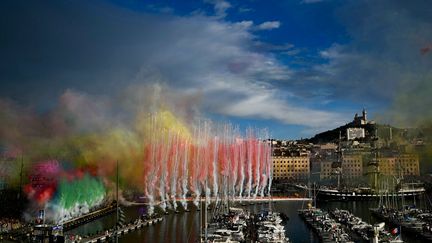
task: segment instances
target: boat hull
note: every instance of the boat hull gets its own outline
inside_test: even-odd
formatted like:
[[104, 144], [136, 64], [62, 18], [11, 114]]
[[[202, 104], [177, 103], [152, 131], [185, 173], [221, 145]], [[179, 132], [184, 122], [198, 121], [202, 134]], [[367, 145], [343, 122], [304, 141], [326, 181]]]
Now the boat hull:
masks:
[[372, 192], [345, 191], [329, 190], [322, 190], [318, 189], [316, 194], [318, 200], [345, 200], [349, 201], [368, 200], [379, 200], [380, 197], [396, 197], [400, 198], [403, 197], [407, 198], [412, 197], [417, 197], [422, 195], [426, 192], [424, 188], [420, 188], [418, 189], [414, 189], [395, 192], [376, 193]]

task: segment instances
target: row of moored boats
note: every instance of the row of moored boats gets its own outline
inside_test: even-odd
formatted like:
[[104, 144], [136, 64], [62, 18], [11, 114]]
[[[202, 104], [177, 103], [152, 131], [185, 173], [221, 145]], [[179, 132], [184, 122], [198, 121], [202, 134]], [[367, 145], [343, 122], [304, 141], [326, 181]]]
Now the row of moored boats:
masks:
[[331, 217], [329, 213], [320, 209], [316, 208], [310, 208], [306, 209], [299, 210], [299, 214], [302, 219], [306, 222], [319, 237], [320, 241], [325, 243], [336, 242], [342, 242], [346, 243], [350, 242], [354, 242], [348, 233], [343, 228], [340, 223], [336, 222], [336, 220]]
[[341, 242], [345, 243], [358, 242], [379, 242], [398, 243], [403, 242], [398, 236], [394, 236], [384, 229], [384, 223], [374, 225], [364, 222], [361, 218], [357, 217], [347, 210], [342, 210], [336, 209], [330, 212], [330, 213], [317, 208], [309, 208], [307, 209], [299, 210], [299, 214], [303, 220], [307, 223], [318, 236], [321, 242], [327, 243], [332, 242]]
[[430, 212], [415, 208], [407, 208], [400, 210], [392, 208], [388, 208], [384, 206], [381, 206], [377, 208], [371, 209], [372, 214], [380, 219], [385, 221], [394, 226], [401, 228], [405, 232], [421, 237], [427, 240], [432, 241], [432, 213]]
[[290, 241], [285, 235], [285, 230], [283, 225], [284, 221], [279, 213], [273, 212], [265, 212], [258, 214], [252, 214], [240, 208], [230, 208], [229, 212], [216, 215], [207, 226], [201, 238], [201, 242], [212, 243], [221, 242], [232, 243], [251, 242], [286, 243]]
[[364, 242], [389, 242], [394, 243], [403, 242], [400, 238], [398, 233], [395, 232], [393, 235], [384, 228], [385, 223], [381, 223], [373, 225], [368, 223], [364, 221], [347, 210], [336, 209], [331, 212], [332, 216], [335, 220], [343, 225], [354, 239], [357, 242], [361, 241]]

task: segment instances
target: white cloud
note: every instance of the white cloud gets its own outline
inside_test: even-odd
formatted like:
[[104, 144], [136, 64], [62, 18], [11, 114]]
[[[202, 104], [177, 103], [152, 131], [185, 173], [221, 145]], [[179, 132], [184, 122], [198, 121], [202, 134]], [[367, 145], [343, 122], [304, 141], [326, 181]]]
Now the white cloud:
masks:
[[214, 6], [214, 10], [215, 14], [218, 18], [223, 18], [227, 15], [226, 11], [233, 6], [228, 2], [224, 0], [204, 0], [204, 2], [215, 5]]
[[[1, 50], [5, 65], [22, 60], [41, 60], [18, 72], [26, 73], [33, 80], [25, 80], [26, 84], [39, 82], [37, 87], [52, 87], [51, 83], [57, 83], [55, 87], [62, 92], [66, 88], [93, 93], [114, 94], [125, 87], [141, 84], [161, 83], [179, 94], [193, 95], [198, 94], [202, 97], [200, 106], [205, 112], [236, 117], [244, 117], [273, 120], [286, 124], [294, 124], [312, 127], [325, 125], [329, 128], [340, 121], [340, 116], [336, 113], [320, 111], [305, 107], [299, 102], [291, 101], [294, 91], [277, 89], [274, 85], [282, 81], [290, 83], [293, 72], [269, 51], [257, 51], [257, 38], [254, 34], [253, 21], [232, 22], [216, 19], [212, 16], [196, 15], [181, 17], [169, 15], [150, 15], [114, 8], [99, 8], [99, 12], [83, 12], [80, 19], [75, 19], [76, 12], [83, 8], [74, 9], [67, 5], [64, 9], [39, 8], [33, 15], [42, 12], [35, 39], [55, 41], [55, 45], [50, 42], [40, 42], [40, 49], [33, 52], [26, 52], [19, 41], [14, 41], [14, 36], [8, 35], [15, 46], [11, 46], [6, 50]], [[48, 97], [56, 97], [53, 90], [45, 88], [28, 93], [44, 94]], [[19, 24], [35, 16], [13, 16]], [[279, 50], [290, 50], [291, 44], [270, 47]], [[21, 94], [34, 86], [22, 85], [19, 89]], [[74, 26], [67, 29], [60, 28], [73, 19]], [[71, 43], [71, 39], [77, 36], [82, 37], [79, 42]], [[226, 10], [228, 5], [223, 4], [217, 9]], [[276, 27], [280, 23], [276, 23], [263, 25]], [[22, 35], [32, 35], [33, 31], [29, 30]], [[64, 34], [51, 38], [53, 34], [60, 32]], [[53, 19], [56, 19], [56, 25], [52, 25]], [[6, 80], [10, 77], [1, 76]], [[36, 51], [43, 50], [42, 54]]]
[[225, 114], [233, 116], [248, 117], [276, 120], [286, 124], [298, 124], [304, 125], [318, 129], [325, 129], [341, 125], [345, 118], [342, 116], [336, 113], [321, 111], [291, 105], [273, 96], [277, 94], [273, 91], [267, 90], [266, 92], [262, 92], [262, 90], [257, 90], [254, 94], [244, 99], [229, 106], [222, 107], [221, 112]]
[[238, 10], [239, 13], [244, 13], [251, 12], [255, 11], [251, 8], [243, 7], [239, 7]]
[[257, 29], [260, 30], [270, 30], [279, 28], [281, 24], [279, 21], [267, 21], [265, 22], [264, 22], [257, 26]]
[[238, 26], [244, 29], [250, 29], [253, 25], [254, 24], [253, 21], [242, 21], [234, 23], [235, 26]]

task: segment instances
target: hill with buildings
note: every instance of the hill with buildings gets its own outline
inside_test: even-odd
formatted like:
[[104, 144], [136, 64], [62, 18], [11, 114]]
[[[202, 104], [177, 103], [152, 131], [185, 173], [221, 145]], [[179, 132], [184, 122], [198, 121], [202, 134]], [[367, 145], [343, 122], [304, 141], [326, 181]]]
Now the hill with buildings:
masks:
[[420, 128], [397, 128], [393, 126], [384, 124], [379, 124], [374, 121], [367, 119], [367, 113], [364, 108], [361, 116], [355, 114], [353, 121], [337, 128], [317, 134], [311, 138], [306, 140], [307, 142], [315, 144], [336, 143], [339, 139], [340, 136], [342, 140], [350, 140], [357, 141], [361, 143], [370, 142], [373, 138], [375, 134], [375, 129], [378, 137], [383, 141], [387, 141], [389, 143], [400, 143], [403, 141], [407, 142], [422, 143], [423, 134]]

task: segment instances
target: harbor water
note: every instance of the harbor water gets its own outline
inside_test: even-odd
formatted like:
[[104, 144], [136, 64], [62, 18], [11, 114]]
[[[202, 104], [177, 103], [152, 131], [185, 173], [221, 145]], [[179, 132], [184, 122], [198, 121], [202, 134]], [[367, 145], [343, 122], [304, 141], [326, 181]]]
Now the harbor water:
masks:
[[[168, 215], [165, 215], [163, 221], [151, 226], [147, 226], [143, 228], [121, 236], [119, 242], [153, 242], [157, 243], [174, 242], [198, 242], [200, 231], [200, 212], [196, 211], [195, 207], [190, 206], [191, 212], [181, 212], [177, 214], [172, 212]], [[270, 208], [274, 211], [284, 213], [290, 218], [285, 227], [286, 233], [292, 242], [307, 243], [312, 243], [319, 242], [317, 237], [300, 218], [297, 211], [307, 206], [308, 201], [275, 201], [271, 203], [261, 203], [247, 204], [246, 206], [238, 205], [233, 206], [242, 207], [252, 212], [259, 212]], [[375, 223], [380, 221], [373, 217], [369, 211], [369, 208], [376, 207], [379, 202], [369, 201], [348, 201], [344, 202], [318, 202], [317, 207], [326, 210], [331, 210], [336, 208], [349, 210], [357, 216], [362, 218], [365, 222]], [[101, 232], [114, 226], [116, 219], [116, 214], [111, 214], [65, 233], [69, 235], [77, 234], [82, 235], [93, 234]], [[126, 221], [131, 221], [137, 218], [141, 214], [146, 212], [146, 208], [141, 206], [133, 206], [131, 207], [125, 207], [124, 210], [126, 217]], [[402, 233], [402, 237], [405, 242], [414, 243], [425, 242], [421, 239], [414, 236]], [[385, 226], [390, 229], [387, 225]]]

